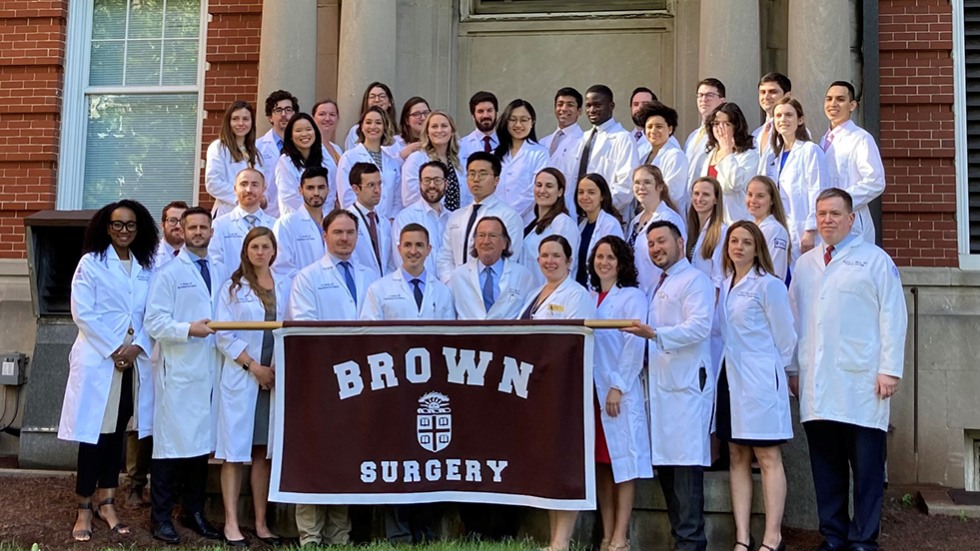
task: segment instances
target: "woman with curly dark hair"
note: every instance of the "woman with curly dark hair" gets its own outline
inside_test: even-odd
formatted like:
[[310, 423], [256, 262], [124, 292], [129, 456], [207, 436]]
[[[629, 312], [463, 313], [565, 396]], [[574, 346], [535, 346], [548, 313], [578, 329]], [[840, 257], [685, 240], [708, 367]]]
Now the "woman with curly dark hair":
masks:
[[[619, 551], [630, 549], [627, 538], [635, 488], [635, 479], [652, 477], [649, 438], [642, 385], [640, 381], [645, 347], [644, 339], [622, 331], [597, 331], [595, 335], [594, 378], [596, 389], [596, 461], [597, 493], [603, 529], [603, 549]], [[597, 306], [596, 319], [646, 319], [648, 300], [638, 286], [638, 273], [631, 248], [625, 240], [610, 234], [598, 241], [588, 260], [589, 274]]]
[[[149, 410], [152, 387], [149, 383], [151, 341], [142, 324], [155, 251], [160, 237], [153, 217], [140, 202], [122, 200], [102, 207], [92, 218], [85, 232], [83, 253], [71, 282], [71, 313], [79, 332], [69, 354], [69, 373], [58, 434], [59, 439], [79, 442], [75, 491], [78, 501], [77, 517], [71, 533], [75, 541], [91, 540], [93, 515], [105, 521], [113, 532], [120, 535], [130, 534], [130, 527], [120, 522], [114, 507], [114, 496], [122, 463], [123, 436], [130, 418], [137, 412], [137, 427], [141, 436], [149, 435], [151, 416]], [[99, 503], [93, 507], [92, 498], [97, 488], [101, 490]]]
[[706, 117], [704, 123], [707, 134], [707, 157], [700, 169], [699, 175], [714, 177], [721, 186], [724, 197], [723, 204], [726, 224], [750, 218], [745, 206], [745, 192], [748, 182], [757, 172], [759, 164], [759, 155], [756, 149], [745, 118], [740, 108], [734, 103], [729, 102], [722, 104]]

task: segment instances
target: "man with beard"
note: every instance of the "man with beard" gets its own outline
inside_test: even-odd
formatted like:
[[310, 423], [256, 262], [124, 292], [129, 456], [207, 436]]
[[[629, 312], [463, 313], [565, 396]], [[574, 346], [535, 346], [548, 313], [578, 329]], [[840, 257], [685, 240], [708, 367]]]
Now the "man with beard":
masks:
[[554, 111], [558, 127], [555, 132], [545, 137], [540, 141], [541, 145], [549, 149], [549, 159], [548, 166], [561, 170], [566, 180], [565, 203], [570, 211], [575, 211], [575, 198], [577, 186], [577, 166], [574, 166], [574, 159], [584, 132], [578, 124], [578, 120], [582, 113], [583, 97], [576, 89], [569, 87], [558, 89], [555, 96]]
[[[428, 232], [428, 242], [434, 251], [440, 250], [445, 229], [450, 213], [441, 203], [446, 189], [446, 175], [450, 169], [438, 159], [424, 163], [419, 170], [419, 183], [420, 199], [404, 208], [396, 217], [392, 223], [392, 238], [393, 252], [392, 259], [400, 268], [402, 261], [399, 244], [403, 228], [412, 223], [422, 225]], [[431, 274], [437, 274], [435, 255], [427, 254], [425, 261], [425, 270]]]
[[714, 380], [708, 377], [708, 369], [711, 363], [710, 332], [716, 292], [708, 276], [692, 266], [685, 256], [684, 240], [678, 227], [668, 220], [651, 223], [647, 232], [648, 250], [651, 261], [663, 271], [650, 299], [648, 325], [637, 321], [625, 331], [648, 339], [649, 405], [652, 451], [651, 458], [661, 483], [676, 549], [682, 551], [705, 551], [707, 547], [704, 519], [703, 468], [710, 465], [709, 433], [714, 402]]
[[[144, 491], [147, 485], [152, 451], [152, 435], [140, 435], [135, 430], [127, 433], [126, 454], [126, 471], [131, 483], [127, 504], [131, 507], [142, 507], [149, 504], [144, 499]], [[188, 207], [184, 201], [173, 201], [162, 209], [161, 232], [164, 239], [160, 242], [154, 258], [154, 268], [159, 269], [175, 258], [184, 244], [184, 238], [180, 223], [182, 214]], [[159, 349], [155, 345], [151, 355], [151, 361], [155, 367], [159, 365]], [[151, 373], [147, 373], [146, 379], [139, 381], [141, 385], [152, 386]], [[152, 415], [152, 409], [147, 413], [140, 413]]]
[[276, 259], [272, 266], [273, 273], [277, 276], [292, 279], [298, 271], [318, 261], [323, 257], [325, 250], [322, 234], [323, 207], [329, 193], [327, 181], [328, 173], [325, 168], [317, 166], [305, 169], [300, 178], [299, 191], [303, 199], [303, 208], [285, 215], [277, 221], [273, 228], [278, 245], [278, 251]]
[[204, 517], [204, 503], [209, 454], [213, 452], [213, 428], [216, 422], [215, 410], [212, 406], [212, 390], [219, 363], [219, 353], [214, 342], [213, 331], [207, 324], [213, 315], [212, 294], [221, 287], [207, 253], [212, 233], [210, 211], [195, 206], [184, 211], [181, 222], [186, 244], [177, 257], [155, 273], [148, 294], [145, 316], [145, 328], [159, 346], [163, 369], [154, 370], [153, 458], [151, 464], [152, 537], [168, 543], [178, 543], [181, 539], [171, 520], [176, 493], [182, 494], [182, 523], [207, 539], [220, 539], [221, 535]]
[[261, 226], [271, 229], [277, 220], [259, 207], [265, 194], [265, 178], [262, 172], [253, 168], [245, 168], [236, 175], [235, 188], [237, 204], [233, 210], [216, 218], [213, 224], [213, 233], [209, 248], [209, 255], [212, 261], [214, 271], [219, 283], [224, 283], [240, 265], [242, 248], [246, 234], [253, 228]]
[[470, 98], [469, 106], [476, 128], [473, 132], [461, 138], [459, 145], [459, 160], [465, 166], [470, 155], [476, 151], [492, 152], [498, 145], [499, 141], [495, 131], [497, 120], [498, 100], [494, 94], [484, 91], [479, 91]]
[[631, 134], [612, 118], [615, 105], [612, 92], [607, 86], [599, 84], [591, 87], [587, 90], [585, 101], [586, 114], [592, 127], [584, 133], [578, 150], [571, 160], [573, 164], [569, 169], [575, 169], [577, 183], [586, 173], [597, 173], [603, 176], [609, 184], [614, 206], [623, 216], [624, 221], [632, 218], [631, 205], [633, 199], [631, 178], [633, 169], [639, 164], [637, 149]]

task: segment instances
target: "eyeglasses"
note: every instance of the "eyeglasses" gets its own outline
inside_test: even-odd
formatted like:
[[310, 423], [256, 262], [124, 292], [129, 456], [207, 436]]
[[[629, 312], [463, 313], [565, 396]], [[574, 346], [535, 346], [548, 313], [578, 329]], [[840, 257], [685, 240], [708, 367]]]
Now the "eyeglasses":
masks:
[[137, 222], [133, 221], [128, 222], [116, 221], [111, 221], [109, 224], [110, 229], [114, 231], [119, 232], [123, 231], [124, 229], [129, 232], [135, 232], [137, 229]]
[[707, 92], [709, 93], [697, 93], [696, 95], [696, 99], [709, 99], [707, 100], [718, 98], [720, 97], [720, 95], [716, 93], [712, 92]]
[[502, 238], [502, 233], [485, 233], [481, 232], [475, 234], [475, 238], [481, 240], [486, 239], [490, 239], [494, 240]]
[[421, 112], [410, 113], [410, 117], [418, 119], [423, 119], [428, 116], [431, 112], [429, 111], [419, 111]]
[[478, 181], [483, 180], [490, 176], [493, 172], [485, 171], [478, 171], [474, 172], [470, 172], [466, 175], [468, 180], [474, 180]]
[[385, 93], [379, 93], [375, 94], [369, 94], [368, 99], [371, 101], [384, 101], [388, 100], [388, 95]]
[[442, 184], [446, 182], [446, 179], [442, 177], [427, 177], [421, 179], [421, 182], [426, 185], [437, 184]]
[[378, 182], [370, 182], [366, 183], [353, 184], [358, 188], [361, 189], [379, 189], [382, 185]]
[[519, 123], [525, 125], [530, 123], [534, 120], [529, 117], [523, 117], [521, 118], [511, 117], [507, 119], [508, 123], [513, 124], [517, 124]]
[[272, 110], [273, 113], [278, 115], [283, 114], [290, 114], [294, 113], [294, 109], [291, 107], [277, 107]]
[[171, 226], [175, 226], [179, 224], [180, 222], [180, 218], [175, 217], [171, 217], [164, 220], [164, 224]]

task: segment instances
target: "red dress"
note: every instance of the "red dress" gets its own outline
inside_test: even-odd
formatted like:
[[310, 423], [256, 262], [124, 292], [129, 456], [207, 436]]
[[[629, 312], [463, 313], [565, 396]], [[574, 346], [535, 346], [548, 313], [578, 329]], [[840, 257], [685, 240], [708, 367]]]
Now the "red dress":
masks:
[[[601, 407], [599, 402], [597, 393], [594, 394], [595, 417], [595, 459], [596, 463], [611, 465], [611, 458], [608, 449], [601, 419]], [[601, 305], [608, 292], [599, 292], [597, 305]]]

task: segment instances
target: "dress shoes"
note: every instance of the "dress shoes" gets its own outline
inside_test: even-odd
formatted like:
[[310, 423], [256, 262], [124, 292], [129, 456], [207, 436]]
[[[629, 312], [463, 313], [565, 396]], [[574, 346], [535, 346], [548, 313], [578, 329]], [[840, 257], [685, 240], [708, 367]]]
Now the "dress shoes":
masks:
[[821, 545], [813, 549], [813, 551], [847, 551], [847, 545], [835, 545], [830, 543], [825, 540]]
[[283, 543], [280, 537], [273, 535], [274, 536], [265, 537], [257, 536], [260, 541], [269, 546], [274, 547], [278, 547], [284, 544]]
[[202, 512], [198, 512], [191, 515], [183, 516], [180, 521], [184, 526], [194, 531], [204, 538], [220, 540], [224, 539], [222, 534], [212, 525], [208, 521], [204, 516]]
[[169, 521], [165, 521], [157, 524], [153, 527], [152, 534], [153, 538], [169, 544], [176, 544], [180, 543], [180, 537], [173, 523]]
[[231, 540], [224, 537], [224, 542], [226, 546], [234, 548], [247, 548], [249, 545], [249, 540], [243, 537], [242, 539], [236, 540]]

